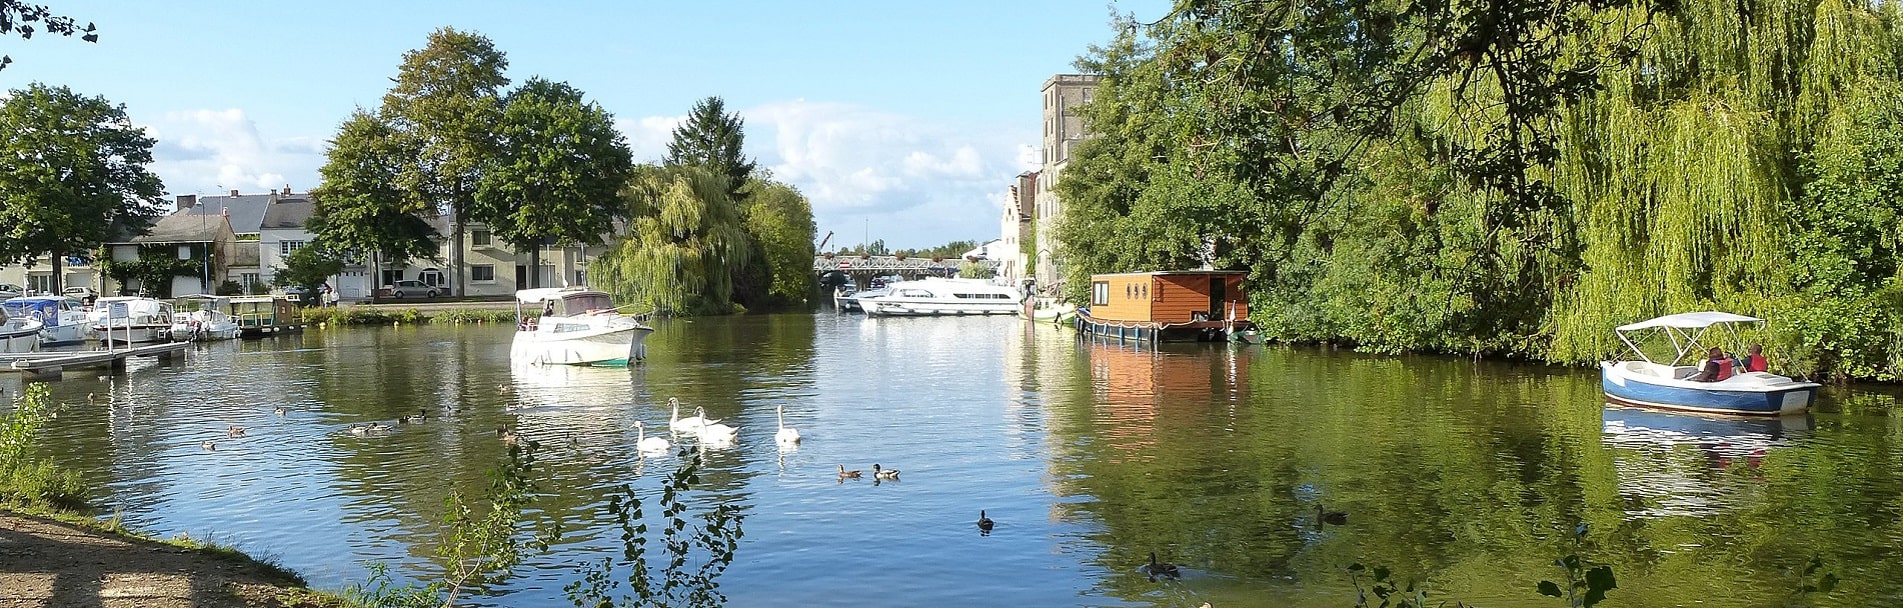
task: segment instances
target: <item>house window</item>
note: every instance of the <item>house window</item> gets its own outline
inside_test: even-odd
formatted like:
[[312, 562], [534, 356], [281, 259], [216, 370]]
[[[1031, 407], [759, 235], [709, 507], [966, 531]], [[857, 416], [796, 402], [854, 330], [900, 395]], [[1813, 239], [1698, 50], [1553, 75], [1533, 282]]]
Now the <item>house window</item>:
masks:
[[26, 288], [29, 292], [54, 293], [53, 284], [53, 275], [49, 274], [33, 274], [26, 277], [27, 284]]
[[280, 256], [288, 257], [292, 253], [305, 246], [305, 241], [284, 240], [279, 242]]
[[386, 269], [382, 271], [383, 278], [382, 283], [386, 285], [392, 285], [401, 280], [404, 273], [402, 269]]
[[472, 265], [470, 269], [472, 281], [486, 281], [493, 282], [495, 279], [495, 269], [493, 265]]
[[439, 269], [433, 268], [427, 268], [419, 273], [418, 280], [425, 285], [430, 286], [442, 286], [445, 282], [443, 274]]
[[260, 283], [260, 273], [241, 273], [240, 278], [241, 285], [248, 291]]
[[492, 234], [490, 230], [486, 229], [472, 229], [470, 238], [472, 247], [490, 247], [492, 244]]
[[189, 260], [193, 258], [192, 253], [192, 247], [189, 245], [178, 245], [178, 259], [183, 260]]
[[574, 270], [574, 285], [579, 286], [587, 286], [586, 277], [586, 270]]
[[1099, 281], [1092, 284], [1092, 301], [1093, 305], [1108, 305], [1109, 291], [1108, 282]]

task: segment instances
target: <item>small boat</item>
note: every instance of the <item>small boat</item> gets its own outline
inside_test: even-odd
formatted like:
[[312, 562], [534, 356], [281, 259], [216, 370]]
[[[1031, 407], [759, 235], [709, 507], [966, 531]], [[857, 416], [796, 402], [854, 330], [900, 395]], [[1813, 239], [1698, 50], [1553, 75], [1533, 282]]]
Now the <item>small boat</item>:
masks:
[[7, 315], [41, 320], [40, 341], [42, 346], [56, 346], [82, 344], [90, 337], [89, 318], [82, 303], [75, 299], [62, 296], [29, 296], [10, 299], [0, 305], [4, 307]]
[[177, 311], [173, 315], [171, 338], [175, 341], [212, 341], [238, 338], [240, 332], [240, 324], [225, 311], [230, 308], [229, 297], [205, 295], [192, 295], [177, 298], [174, 304]]
[[[1720, 381], [1706, 382], [1691, 380], [1702, 371], [1696, 365], [1678, 365], [1707, 348], [1699, 343], [1713, 327], [1720, 327], [1736, 339], [1735, 324], [1758, 323], [1763, 319], [1715, 311], [1668, 315], [1615, 328], [1619, 338], [1638, 356], [1639, 360], [1602, 361], [1602, 388], [1607, 399], [1616, 404], [1718, 414], [1741, 415], [1787, 415], [1803, 413], [1814, 405], [1820, 385], [1766, 372], [1740, 372]], [[1632, 339], [1632, 333], [1654, 331], [1665, 335], [1676, 352], [1667, 363], [1654, 362]]]
[[858, 293], [855, 287], [849, 284], [835, 288], [833, 296], [833, 301], [835, 308], [835, 312], [843, 312], [860, 310], [856, 298]]
[[4, 308], [0, 308], [0, 353], [25, 353], [38, 351], [41, 344], [40, 332], [44, 324], [38, 319], [28, 316], [10, 316]]
[[897, 275], [875, 277], [871, 279], [866, 290], [858, 291], [852, 286], [845, 286], [836, 291], [834, 299], [836, 311], [841, 312], [865, 312], [864, 301], [888, 295], [897, 284], [905, 281], [904, 277]]
[[1017, 314], [1022, 318], [1038, 322], [1049, 322], [1060, 325], [1070, 323], [1075, 316], [1077, 310], [1077, 306], [1052, 298], [1027, 298]]
[[255, 338], [278, 333], [303, 330], [298, 304], [290, 298], [280, 296], [244, 296], [229, 299], [229, 316], [238, 323], [240, 337]]
[[1016, 314], [1022, 306], [1025, 295], [1014, 287], [995, 284], [985, 280], [963, 279], [928, 278], [916, 281], [906, 281], [892, 287], [886, 295], [861, 300], [861, 305], [868, 316], [890, 315], [901, 316]]
[[142, 297], [114, 296], [98, 298], [89, 314], [89, 325], [102, 344], [156, 342], [168, 342], [174, 308], [170, 302]]
[[645, 358], [644, 338], [654, 330], [642, 321], [648, 315], [630, 316], [619, 313], [606, 292], [574, 288], [540, 288], [516, 291], [518, 329], [512, 342], [511, 357], [514, 362], [541, 365], [627, 365]]

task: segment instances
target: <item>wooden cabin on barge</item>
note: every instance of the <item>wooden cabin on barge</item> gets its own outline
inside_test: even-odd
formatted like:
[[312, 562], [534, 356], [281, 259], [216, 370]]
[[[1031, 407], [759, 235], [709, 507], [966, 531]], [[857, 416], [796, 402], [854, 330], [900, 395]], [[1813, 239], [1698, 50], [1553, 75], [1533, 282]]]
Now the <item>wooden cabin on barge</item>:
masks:
[[1123, 341], [1226, 340], [1232, 332], [1249, 329], [1248, 301], [1242, 287], [1243, 271], [1197, 270], [1092, 275], [1091, 306], [1079, 310], [1075, 322], [1079, 332]]
[[272, 296], [253, 296], [249, 297], [233, 297], [230, 301], [230, 316], [239, 322], [241, 338], [254, 338], [288, 332], [302, 331], [303, 327], [297, 304], [287, 298]]

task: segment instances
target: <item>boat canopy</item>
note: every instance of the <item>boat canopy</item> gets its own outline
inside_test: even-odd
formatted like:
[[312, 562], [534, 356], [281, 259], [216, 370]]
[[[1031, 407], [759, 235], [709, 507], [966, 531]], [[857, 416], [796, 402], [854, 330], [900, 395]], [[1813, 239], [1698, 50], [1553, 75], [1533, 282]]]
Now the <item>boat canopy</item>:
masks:
[[1758, 318], [1717, 311], [1705, 311], [1674, 314], [1658, 317], [1650, 320], [1619, 326], [1617, 331], [1631, 331], [1650, 328], [1667, 327], [1686, 329], [1706, 328], [1711, 325], [1721, 323], [1756, 322], [1764, 320]]
[[585, 293], [591, 291], [574, 287], [557, 287], [553, 288], [539, 288], [516, 291], [516, 298], [522, 303], [537, 303], [547, 300], [563, 298], [565, 294]]

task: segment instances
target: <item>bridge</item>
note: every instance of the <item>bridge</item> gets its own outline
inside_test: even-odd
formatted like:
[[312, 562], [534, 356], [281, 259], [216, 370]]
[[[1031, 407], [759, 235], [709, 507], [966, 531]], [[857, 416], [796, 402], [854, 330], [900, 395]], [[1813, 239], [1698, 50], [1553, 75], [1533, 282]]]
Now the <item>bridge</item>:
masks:
[[[963, 258], [949, 258], [935, 261], [929, 258], [886, 256], [821, 256], [815, 257], [813, 270], [824, 277], [835, 272], [850, 279], [861, 288], [874, 276], [899, 275], [909, 279], [914, 279], [930, 276], [955, 276], [967, 261]], [[978, 260], [974, 263], [982, 265], [995, 275], [1004, 262], [989, 260]]]

